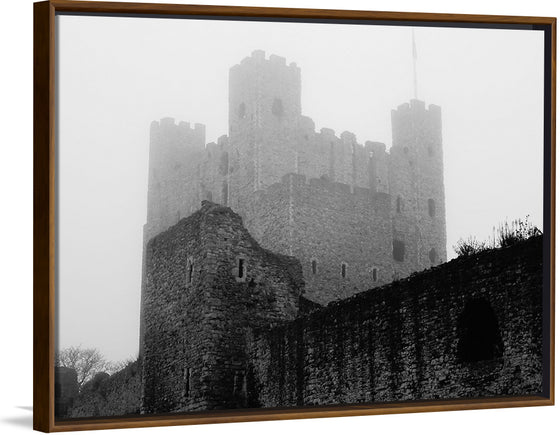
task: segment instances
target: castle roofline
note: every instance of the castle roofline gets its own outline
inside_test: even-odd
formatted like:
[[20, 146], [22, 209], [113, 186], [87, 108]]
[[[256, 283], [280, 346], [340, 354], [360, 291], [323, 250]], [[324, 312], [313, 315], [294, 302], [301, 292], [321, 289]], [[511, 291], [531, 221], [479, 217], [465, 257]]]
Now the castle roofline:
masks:
[[420, 111], [437, 112], [437, 113], [441, 112], [441, 106], [433, 104], [429, 104], [426, 110], [426, 105], [425, 101], [417, 99], [411, 99], [410, 101], [401, 104], [397, 106], [397, 108], [392, 110], [392, 112], [399, 112], [416, 111]]
[[248, 56], [242, 59], [239, 64], [233, 65], [230, 69], [232, 70], [238, 68], [242, 65], [247, 65], [253, 63], [269, 62], [269, 63], [294, 69], [300, 69], [295, 62], [291, 62], [288, 66], [287, 63], [286, 58], [275, 54], [270, 54], [267, 59], [265, 51], [260, 49], [256, 49]]

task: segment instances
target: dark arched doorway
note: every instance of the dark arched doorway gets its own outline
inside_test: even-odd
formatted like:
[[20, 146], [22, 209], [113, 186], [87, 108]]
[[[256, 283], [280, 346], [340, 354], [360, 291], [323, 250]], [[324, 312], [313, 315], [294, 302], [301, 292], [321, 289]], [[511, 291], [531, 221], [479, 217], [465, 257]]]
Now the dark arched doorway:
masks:
[[459, 361], [464, 362], [475, 362], [495, 359], [501, 357], [503, 353], [503, 344], [496, 315], [493, 309], [488, 301], [484, 299], [475, 299], [467, 302], [458, 320], [458, 331], [459, 339], [457, 353]]

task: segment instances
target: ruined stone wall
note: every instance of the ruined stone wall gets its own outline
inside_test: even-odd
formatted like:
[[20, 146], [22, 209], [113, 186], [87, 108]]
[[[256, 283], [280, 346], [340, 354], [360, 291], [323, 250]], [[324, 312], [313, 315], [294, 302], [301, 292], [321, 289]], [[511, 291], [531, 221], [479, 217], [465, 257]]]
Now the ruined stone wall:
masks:
[[248, 338], [254, 389], [255, 400], [262, 407], [314, 405], [499, 396], [539, 394], [542, 390], [542, 237], [537, 237], [508, 248], [494, 250], [466, 258], [461, 258], [382, 287], [361, 293], [278, 327], [252, 331]]
[[303, 175], [289, 174], [266, 190], [257, 192], [247, 214], [246, 227], [262, 246], [273, 251], [294, 256], [301, 261], [306, 285], [305, 295], [310, 300], [323, 304], [348, 297], [360, 291], [390, 282], [393, 276], [391, 252], [391, 235], [390, 202], [387, 194], [339, 183], [334, 183], [326, 179], [306, 179]]
[[251, 405], [247, 393], [245, 333], [247, 328], [271, 324], [295, 318], [303, 285], [300, 263], [293, 258], [274, 254], [261, 248], [242, 225], [241, 218], [226, 207], [204, 201], [202, 209], [151, 240], [147, 248], [144, 347], [142, 410], [147, 413], [243, 407]]
[[83, 385], [79, 395], [75, 398], [71, 407], [64, 418], [97, 417], [120, 416], [132, 415], [140, 413], [141, 386], [140, 376], [139, 361], [130, 364], [122, 370], [110, 376], [104, 373], [97, 374], [91, 381]]

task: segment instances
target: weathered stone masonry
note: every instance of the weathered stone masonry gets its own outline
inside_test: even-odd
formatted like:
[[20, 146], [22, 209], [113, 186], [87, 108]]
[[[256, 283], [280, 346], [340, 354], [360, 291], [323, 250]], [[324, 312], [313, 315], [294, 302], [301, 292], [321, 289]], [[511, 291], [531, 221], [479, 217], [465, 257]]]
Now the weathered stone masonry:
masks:
[[274, 324], [295, 318], [298, 312], [298, 301], [304, 286], [299, 262], [294, 258], [275, 254], [260, 248], [241, 223], [241, 218], [226, 207], [206, 202], [200, 210], [150, 241], [147, 248], [147, 275], [144, 313], [145, 313], [142, 411], [146, 413], [244, 407], [249, 406], [247, 395], [247, 358], [245, 338], [247, 328]]
[[257, 51], [230, 69], [229, 134], [205, 146], [205, 126], [164, 119], [151, 125], [147, 221], [144, 230], [144, 240], [139, 360], [114, 376], [99, 375], [77, 394], [76, 374], [57, 368], [57, 417], [67, 418], [256, 407], [296, 406], [428, 399], [537, 394], [542, 390], [542, 238], [446, 263], [445, 201], [440, 107], [413, 100], [392, 111], [393, 144], [388, 152], [384, 144], [368, 141], [360, 145], [350, 131], [337, 135], [327, 127], [317, 132], [313, 121], [301, 114], [301, 70], [283, 58]]
[[112, 376], [97, 376], [70, 404], [56, 414], [60, 417], [83, 417], [221, 409], [319, 405], [540, 394], [542, 388], [542, 237], [536, 237], [507, 248], [497, 249], [469, 257], [456, 259], [412, 276], [322, 307], [306, 299], [301, 264], [293, 257], [274, 254], [260, 247], [243, 226], [241, 218], [228, 208], [206, 201], [200, 210], [150, 241], [147, 248], [146, 319], [142, 368], [135, 364]]
[[249, 331], [248, 348], [256, 402], [262, 407], [319, 405], [370, 402], [486, 397], [500, 395], [519, 395], [538, 394], [542, 392], [542, 237], [537, 237], [508, 248], [494, 250], [470, 257], [458, 259], [385, 286], [365, 292], [279, 326]]
[[141, 376], [139, 362], [137, 361], [132, 363], [117, 373], [111, 376], [105, 373], [98, 373], [93, 379], [83, 386], [79, 395], [73, 402], [72, 406], [67, 413], [61, 413], [70, 418], [79, 418], [97, 416], [121, 416], [139, 414], [141, 405]]
[[[265, 249], [294, 256], [302, 263], [308, 299], [323, 305], [446, 261], [445, 205], [440, 107], [413, 100], [392, 111], [392, 146], [388, 152], [384, 144], [370, 141], [360, 144], [353, 133], [346, 131], [337, 136], [333, 130], [326, 128], [316, 131], [314, 121], [302, 114], [301, 97], [301, 70], [295, 63], [287, 64], [284, 58], [257, 50], [229, 70], [229, 134], [205, 145], [205, 130], [202, 124], [175, 123], [171, 118], [165, 118], [151, 125], [147, 223], [143, 231], [145, 242], [196, 211], [201, 201], [206, 200], [228, 206], [242, 217], [250, 233]], [[291, 191], [285, 192], [277, 186], [290, 174], [303, 177], [311, 187], [302, 189], [297, 177], [292, 177]], [[318, 189], [312, 180], [330, 181], [332, 188]], [[317, 234], [318, 218], [323, 216], [321, 234]], [[386, 194], [386, 207], [376, 203]], [[342, 206], [344, 202], [354, 202], [346, 212]], [[359, 211], [363, 217], [352, 215], [352, 211]], [[344, 194], [354, 199], [343, 199]], [[273, 198], [278, 193], [285, 196]]]
[[[351, 190], [350, 186], [325, 179], [306, 179], [304, 175], [286, 174], [280, 183], [275, 184], [265, 191], [258, 191], [247, 215], [246, 225], [250, 233], [265, 246], [275, 246], [275, 251], [302, 259], [302, 265], [306, 288], [306, 298], [325, 305], [333, 299], [344, 299], [362, 290], [393, 281], [393, 263], [386, 253], [391, 252], [392, 244], [390, 218], [390, 199], [388, 194], [357, 187]], [[341, 274], [341, 263], [346, 265], [345, 276]]]

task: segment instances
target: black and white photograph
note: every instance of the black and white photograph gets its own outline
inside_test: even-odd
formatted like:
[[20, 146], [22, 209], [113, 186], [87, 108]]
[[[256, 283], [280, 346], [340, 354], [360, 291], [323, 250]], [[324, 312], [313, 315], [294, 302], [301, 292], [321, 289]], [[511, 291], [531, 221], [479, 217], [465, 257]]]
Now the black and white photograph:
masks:
[[480, 25], [401, 22], [361, 22], [203, 17], [119, 16], [60, 13], [56, 15], [56, 232], [55, 417], [58, 421], [234, 410], [321, 407], [549, 395], [544, 306], [550, 287], [545, 268], [550, 261], [550, 192], [546, 192], [546, 85], [545, 32], [527, 25]]

